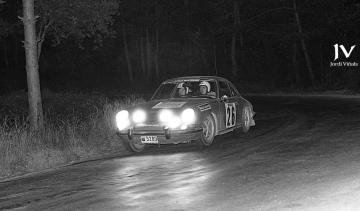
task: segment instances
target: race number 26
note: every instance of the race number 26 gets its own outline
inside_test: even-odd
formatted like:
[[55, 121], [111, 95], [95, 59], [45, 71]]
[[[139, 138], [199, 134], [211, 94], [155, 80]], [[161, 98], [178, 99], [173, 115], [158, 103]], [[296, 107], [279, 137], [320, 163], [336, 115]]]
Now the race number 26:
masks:
[[235, 126], [236, 122], [236, 108], [235, 103], [225, 103], [226, 119], [226, 128], [227, 128]]

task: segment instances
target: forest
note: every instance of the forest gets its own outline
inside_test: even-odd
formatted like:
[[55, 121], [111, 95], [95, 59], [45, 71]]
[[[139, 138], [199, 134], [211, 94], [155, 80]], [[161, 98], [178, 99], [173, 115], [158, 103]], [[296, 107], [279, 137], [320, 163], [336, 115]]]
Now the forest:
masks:
[[[100, 1], [90, 0], [65, 1], [47, 0], [35, 0], [35, 8], [40, 79], [42, 89], [59, 90], [104, 91], [116, 92], [130, 90], [149, 91], [148, 87], [155, 88], [163, 80], [172, 77], [190, 75], [215, 75], [227, 77], [235, 83], [261, 91], [278, 89], [287, 90], [308, 90], [359, 89], [359, 67], [332, 67], [329, 62], [334, 62], [334, 44], [343, 45], [347, 51], [355, 45], [350, 57], [346, 59], [340, 48], [339, 55], [341, 62], [359, 62], [360, 54], [358, 49], [360, 25], [360, 5], [359, 1], [339, 0], [319, 0], [315, 1], [303, 0], [253, 0], [181, 0], [177, 1], [157, 0], [150, 1], [142, 0], [104, 0]], [[22, 5], [21, 0], [8, 0], [0, 4], [0, 94], [16, 90], [26, 90], [26, 73], [23, 41], [24, 37], [23, 26], [20, 20]]]

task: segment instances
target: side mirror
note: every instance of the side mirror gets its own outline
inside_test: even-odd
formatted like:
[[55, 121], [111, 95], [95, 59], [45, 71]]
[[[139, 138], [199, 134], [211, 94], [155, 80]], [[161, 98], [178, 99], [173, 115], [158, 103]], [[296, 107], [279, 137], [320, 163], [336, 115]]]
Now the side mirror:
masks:
[[220, 99], [220, 100], [225, 102], [228, 101], [228, 96], [227, 95], [223, 95]]

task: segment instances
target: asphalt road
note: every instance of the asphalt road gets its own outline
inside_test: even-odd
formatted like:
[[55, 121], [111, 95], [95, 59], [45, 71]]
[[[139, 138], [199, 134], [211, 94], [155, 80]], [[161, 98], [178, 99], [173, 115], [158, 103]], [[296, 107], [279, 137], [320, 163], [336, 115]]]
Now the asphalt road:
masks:
[[148, 148], [146, 152], [138, 155], [81, 163], [34, 176], [0, 183], [0, 209], [49, 210], [122, 210], [126, 209], [147, 210], [359, 210], [360, 204], [360, 99], [321, 97], [246, 97], [253, 103], [256, 113], [256, 126], [246, 134], [237, 133], [227, 134], [217, 138], [213, 146], [201, 150], [198, 145], [182, 145]]

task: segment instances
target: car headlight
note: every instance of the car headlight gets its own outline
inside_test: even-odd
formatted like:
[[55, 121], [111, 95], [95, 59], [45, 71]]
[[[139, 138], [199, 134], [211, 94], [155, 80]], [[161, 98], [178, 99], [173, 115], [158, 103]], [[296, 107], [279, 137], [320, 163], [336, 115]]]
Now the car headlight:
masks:
[[191, 124], [195, 122], [195, 111], [193, 109], [189, 108], [187, 109], [185, 109], [181, 114], [181, 121], [186, 124]]
[[129, 116], [129, 112], [126, 110], [122, 110], [116, 114], [116, 123], [119, 130], [123, 130], [124, 129], [130, 125]]
[[179, 127], [181, 123], [181, 119], [179, 117], [175, 116], [174, 117], [173, 116], [169, 122], [168, 121], [168, 126], [173, 129]]
[[162, 110], [160, 113], [159, 118], [161, 122], [167, 122], [171, 121], [171, 120], [173, 117], [173, 113], [169, 110]]
[[146, 119], [146, 115], [145, 111], [141, 110], [137, 110], [133, 113], [132, 118], [135, 123], [141, 123], [145, 121]]

